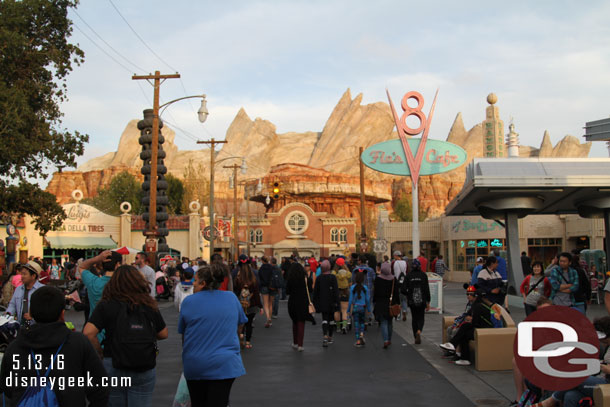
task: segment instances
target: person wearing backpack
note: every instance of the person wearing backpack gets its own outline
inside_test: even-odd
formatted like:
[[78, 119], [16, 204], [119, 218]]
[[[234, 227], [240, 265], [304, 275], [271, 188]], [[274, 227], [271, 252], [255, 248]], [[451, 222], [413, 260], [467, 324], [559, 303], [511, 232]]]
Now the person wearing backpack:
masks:
[[532, 264], [532, 273], [527, 275], [524, 279], [520, 287], [520, 291], [524, 299], [524, 305], [526, 316], [537, 310], [537, 302], [543, 296], [548, 298], [551, 293], [551, 285], [548, 279], [544, 275], [542, 262], [537, 261]]
[[278, 317], [279, 303], [281, 290], [283, 289], [285, 283], [283, 278], [281, 269], [278, 267], [276, 258], [272, 256], [271, 260], [272, 274], [270, 288], [270, 295], [272, 298], [272, 319], [277, 319]]
[[[4, 394], [7, 406], [25, 405], [30, 406], [85, 406], [88, 401], [90, 407], [107, 406], [109, 388], [100, 386], [106, 373], [102, 362], [85, 336], [79, 332], [74, 332], [67, 328], [64, 319], [65, 298], [62, 292], [55, 287], [45, 286], [32, 293], [29, 312], [36, 323], [29, 328], [20, 330], [16, 338], [6, 349], [0, 370], [0, 391]], [[39, 388], [21, 386], [17, 379], [28, 378], [28, 384], [39, 375], [48, 377], [47, 385]], [[93, 386], [69, 386], [68, 382], [70, 378], [87, 377], [88, 375], [92, 377]], [[46, 404], [36, 404], [36, 397], [46, 397]], [[42, 361], [37, 371], [35, 361]]]
[[365, 283], [366, 274], [362, 272], [355, 272], [355, 282], [350, 289], [350, 293], [348, 307], [348, 315], [352, 316], [355, 332], [356, 342], [353, 346], [362, 347], [365, 345], [364, 333], [366, 312], [371, 312], [371, 303], [367, 285]]
[[[122, 265], [117, 268], [103, 290], [102, 298], [95, 308], [84, 328], [84, 333], [103, 358], [103, 362], [109, 377], [131, 377], [131, 387], [113, 387], [110, 392], [108, 406], [151, 406], [156, 377], [156, 369], [157, 341], [168, 338], [168, 330], [159, 310], [156, 301], [151, 297], [149, 283], [137, 269], [130, 265]], [[103, 341], [103, 352], [96, 334], [105, 329], [105, 337]]]
[[334, 314], [339, 308], [339, 291], [336, 276], [330, 273], [330, 261], [324, 260], [320, 263], [321, 273], [316, 280], [313, 293], [313, 303], [317, 312], [322, 313], [323, 348], [328, 346], [334, 342], [332, 338], [335, 328]]
[[387, 349], [391, 344], [393, 318], [390, 313], [390, 306], [400, 304], [399, 291], [399, 286], [398, 282], [391, 271], [391, 266], [389, 262], [385, 262], [381, 264], [380, 273], [374, 282], [374, 292], [373, 296], [374, 312], [376, 318], [380, 323], [384, 343], [382, 348]]
[[[402, 253], [397, 250], [393, 253], [394, 259], [391, 264], [392, 271], [400, 288], [404, 283], [405, 278], [408, 271], [408, 265], [406, 261], [402, 259]], [[406, 297], [401, 291], [399, 295], [400, 297], [402, 319], [403, 323], [407, 318], [407, 311], [408, 305]]]
[[273, 274], [273, 267], [269, 263], [267, 256], [263, 256], [261, 260], [263, 264], [260, 268], [258, 273], [260, 285], [260, 290], [263, 302], [263, 308], [266, 318], [265, 328], [269, 328], [272, 324], [271, 319], [272, 313], [272, 309], [271, 286]]
[[242, 339], [242, 344], [247, 350], [252, 348], [251, 340], [253, 331], [253, 322], [258, 312], [263, 313], [263, 310], [260, 296], [259, 283], [255, 274], [250, 266], [248, 257], [242, 254], [239, 257], [236, 276], [234, 280], [234, 292], [241, 304], [248, 319], [243, 329], [245, 332], [240, 334], [240, 339]]
[[424, 327], [425, 313], [430, 307], [430, 301], [431, 299], [427, 274], [422, 270], [419, 260], [414, 259], [412, 263], [412, 269], [405, 278], [403, 287], [403, 291], [406, 295], [408, 304], [412, 315], [412, 327], [415, 344], [421, 344], [421, 333]]
[[351, 323], [348, 318], [347, 313], [349, 298], [349, 291], [351, 278], [352, 274], [349, 270], [345, 263], [345, 259], [339, 256], [335, 261], [332, 274], [336, 276], [338, 285], [340, 306], [340, 317], [338, 323], [337, 332], [341, 331], [345, 335], [348, 329], [351, 329]]
[[[572, 259], [572, 254], [565, 252], [559, 255], [558, 265], [553, 268], [549, 278], [552, 288], [551, 294], [549, 298], [552, 300], [554, 305], [559, 305], [571, 307], [576, 305], [574, 294], [579, 290], [579, 283], [578, 272], [570, 266]], [[584, 314], [584, 309], [580, 309]]]
[[444, 351], [455, 352], [459, 347], [460, 353], [459, 358], [455, 363], [456, 365], [467, 366], [471, 364], [470, 359], [470, 354], [469, 341], [474, 339], [474, 333], [476, 328], [494, 328], [499, 317], [496, 314], [495, 305], [485, 299], [486, 294], [484, 290], [477, 287], [474, 293], [468, 295], [474, 295], [475, 299], [470, 310], [470, 315], [467, 315], [456, 333], [450, 341], [439, 345]]

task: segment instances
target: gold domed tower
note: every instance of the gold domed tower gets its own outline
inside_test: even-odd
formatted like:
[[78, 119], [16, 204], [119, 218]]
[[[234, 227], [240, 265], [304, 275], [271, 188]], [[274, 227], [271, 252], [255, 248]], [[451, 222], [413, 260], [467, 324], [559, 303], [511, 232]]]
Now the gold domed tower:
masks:
[[485, 157], [505, 157], [506, 155], [504, 140], [504, 136], [503, 121], [500, 119], [499, 108], [495, 105], [498, 99], [494, 93], [490, 93], [487, 97], [487, 101], [489, 105], [486, 109], [486, 118], [483, 122], [483, 144], [484, 148], [483, 155]]

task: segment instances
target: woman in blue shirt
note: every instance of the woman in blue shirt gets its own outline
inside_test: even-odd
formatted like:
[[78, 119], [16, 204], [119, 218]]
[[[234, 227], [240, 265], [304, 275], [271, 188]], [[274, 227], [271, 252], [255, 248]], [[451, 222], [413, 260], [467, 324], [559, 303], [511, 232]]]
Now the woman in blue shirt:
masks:
[[238, 299], [232, 292], [218, 290], [225, 277], [219, 268], [213, 271], [207, 266], [198, 268], [193, 286], [194, 294], [184, 299], [181, 307], [178, 328], [178, 332], [183, 334], [183, 368], [193, 406], [201, 405], [210, 406], [227, 406], [232, 384], [236, 378], [246, 373], [242, 362], [237, 331], [238, 326], [245, 324], [248, 320]]

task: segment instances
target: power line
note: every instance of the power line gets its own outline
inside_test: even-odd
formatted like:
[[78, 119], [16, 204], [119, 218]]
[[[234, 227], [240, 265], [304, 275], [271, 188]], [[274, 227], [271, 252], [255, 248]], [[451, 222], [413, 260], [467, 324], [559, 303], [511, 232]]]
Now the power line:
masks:
[[100, 35], [82, 18], [75, 9], [73, 11], [86, 26], [102, 41], [113, 51], [120, 57], [129, 64], [130, 64], [138, 70], [145, 72], [145, 70], [140, 67], [124, 56], [113, 47]]
[[127, 20], [122, 14], [113, 2], [112, 0], [108, 0], [112, 6], [127, 25], [136, 36], [149, 51], [170, 69], [175, 72], [177, 72], [177, 70], [170, 65], [157, 54], [144, 40], [135, 30]]
[[73, 22], [73, 25], [90, 41], [107, 56], [120, 66], [125, 70], [131, 74], [133, 73], [132, 71], [116, 59], [110, 54], [107, 52], [80, 28], [77, 24]]

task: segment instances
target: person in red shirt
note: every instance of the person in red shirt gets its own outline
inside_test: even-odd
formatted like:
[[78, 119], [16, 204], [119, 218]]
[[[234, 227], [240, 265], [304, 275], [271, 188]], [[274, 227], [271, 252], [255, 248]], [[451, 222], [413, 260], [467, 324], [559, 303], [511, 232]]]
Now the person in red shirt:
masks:
[[313, 273], [317, 273], [318, 263], [314, 257], [312, 255], [307, 261], [310, 266], [311, 271], [313, 271]]
[[427, 272], [428, 271], [427, 268], [428, 260], [424, 257], [423, 253], [420, 253], [419, 257], [417, 257], [417, 259], [421, 265], [421, 269], [423, 272]]

